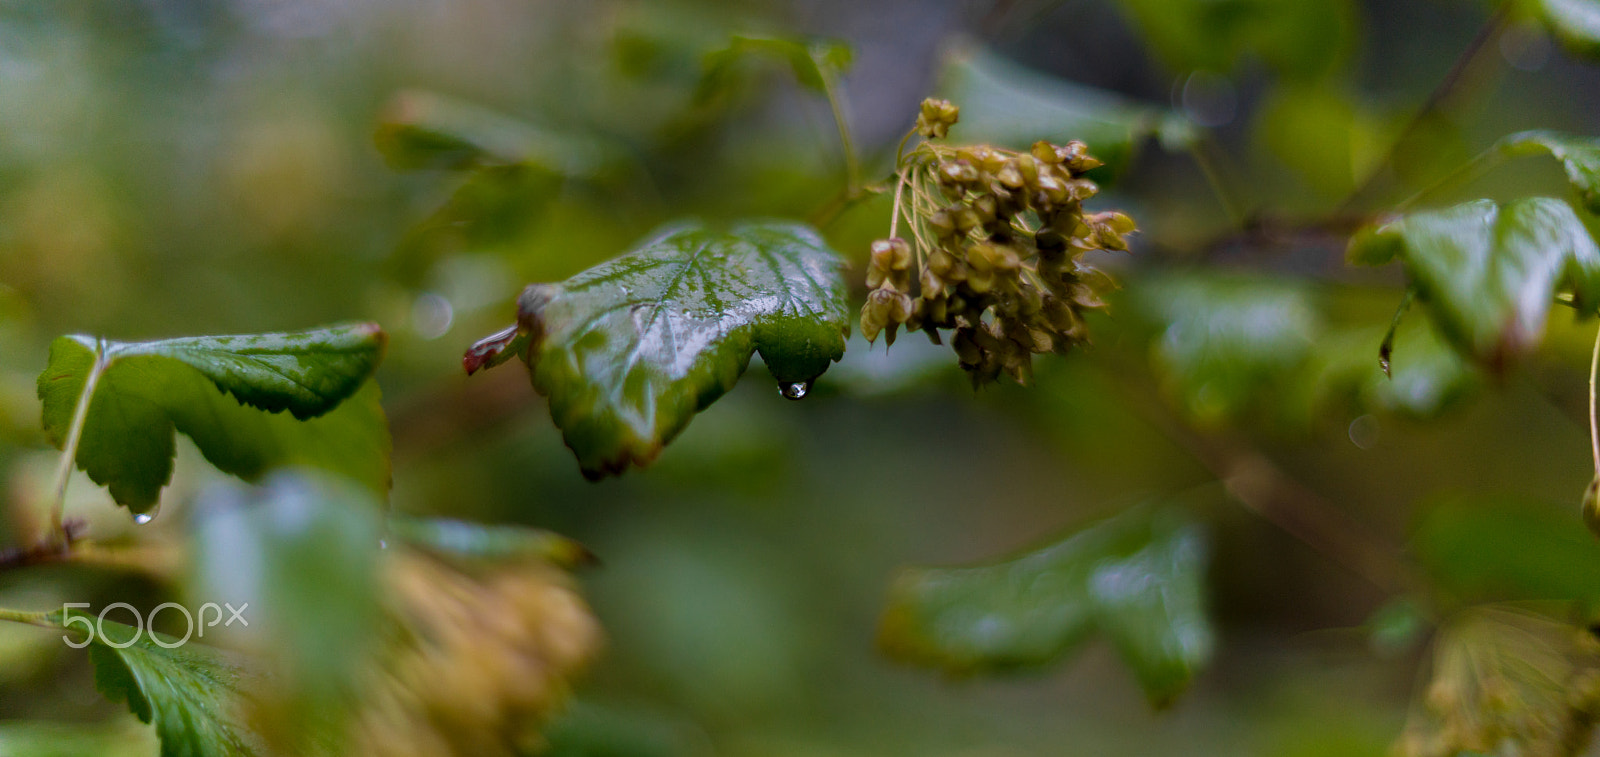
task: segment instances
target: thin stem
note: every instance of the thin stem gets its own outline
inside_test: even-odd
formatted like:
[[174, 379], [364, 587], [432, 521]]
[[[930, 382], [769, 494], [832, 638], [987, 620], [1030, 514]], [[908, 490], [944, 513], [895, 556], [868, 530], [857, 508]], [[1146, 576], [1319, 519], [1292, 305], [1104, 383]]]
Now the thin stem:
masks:
[[1395, 211], [1403, 211], [1410, 208], [1429, 196], [1445, 188], [1474, 180], [1505, 161], [1506, 156], [1497, 146], [1481, 153], [1441, 178], [1402, 201], [1396, 206]]
[[96, 340], [95, 359], [79, 396], [57, 471], [51, 517], [52, 533], [56, 538], [65, 539], [64, 514], [66, 494], [75, 462], [76, 453], [88, 414], [90, 403], [100, 377], [106, 366], [105, 346], [103, 340]]
[[1414, 132], [1437, 110], [1461, 82], [1468, 68], [1500, 27], [1507, 15], [1510, 1], [1500, 3], [1468, 45], [1458, 57], [1438, 84], [1397, 136], [1383, 159], [1371, 169], [1364, 179], [1339, 207], [1342, 212], [1355, 207], [1374, 191], [1386, 168], [1396, 159], [1401, 149]]
[[1597, 331], [1597, 336], [1591, 360], [1591, 370], [1589, 380], [1590, 397], [1589, 402], [1589, 423], [1593, 458], [1597, 478], [1600, 478], [1600, 421], [1597, 421], [1596, 410], [1596, 377], [1600, 370], [1600, 331]]
[[34, 612], [0, 608], [0, 620], [26, 624], [46, 628], [59, 628], [58, 625], [49, 621], [47, 612]]
[[897, 181], [892, 213], [891, 220], [890, 239], [894, 238], [898, 236], [898, 225], [902, 208], [902, 202], [903, 192], [907, 179], [903, 174], [897, 173]]
[[849, 196], [853, 197], [861, 190], [861, 177], [859, 164], [850, 130], [844, 112], [838, 88], [837, 75], [831, 66], [820, 61], [816, 61], [824, 86], [824, 90], [838, 129], [845, 163]]
[[1245, 224], [1245, 217], [1240, 204], [1233, 192], [1227, 185], [1211, 156], [1208, 148], [1211, 144], [1209, 139], [1201, 139], [1192, 143], [1188, 151], [1221, 205], [1236, 227]]

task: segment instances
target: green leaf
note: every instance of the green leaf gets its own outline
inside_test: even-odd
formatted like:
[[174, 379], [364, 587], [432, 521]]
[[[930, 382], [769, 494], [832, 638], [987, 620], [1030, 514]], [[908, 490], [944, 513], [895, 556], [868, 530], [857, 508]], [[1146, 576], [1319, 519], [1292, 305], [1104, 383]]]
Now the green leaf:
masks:
[[[843, 356], [849, 324], [840, 257], [810, 227], [786, 222], [745, 223], [723, 232], [694, 224], [677, 225], [658, 232], [630, 252], [561, 283], [530, 285], [519, 298], [519, 330], [530, 337], [526, 354], [535, 390], [549, 399], [552, 417], [588, 478], [623, 472], [629, 464], [645, 465], [700, 412], [732, 387], [758, 350], [771, 373], [791, 396], [803, 396], [812, 381]], [[495, 362], [502, 353], [480, 348], [468, 352], [467, 371]], [[508, 346], [517, 342], [501, 334], [486, 341]]]
[[1550, 198], [1525, 198], [1500, 205], [1484, 199], [1442, 210], [1413, 213], [1359, 233], [1350, 241], [1349, 260], [1373, 265], [1398, 257], [1441, 332], [1461, 354], [1500, 372], [1511, 360], [1535, 348], [1541, 340], [1553, 298], [1558, 291], [1571, 291], [1579, 312], [1591, 312], [1600, 300], [1600, 250], [1569, 205]]
[[[131, 712], [144, 723], [153, 723], [161, 743], [161, 757], [231, 757], [257, 754], [256, 737], [242, 724], [240, 683], [245, 670], [218, 650], [205, 645], [135, 628], [78, 611], [52, 612], [46, 617], [75, 636], [78, 642], [90, 636], [89, 655], [94, 668], [97, 689], [112, 702], [126, 702]], [[85, 623], [95, 627], [95, 633], [88, 635]]]
[[617, 162], [617, 149], [591, 137], [561, 133], [478, 106], [425, 91], [406, 91], [396, 97], [381, 118], [374, 138], [379, 150], [392, 166], [402, 169], [437, 168], [504, 167], [515, 166], [539, 168], [560, 176], [582, 178], [596, 175]]
[[1298, 79], [1318, 78], [1336, 68], [1347, 56], [1356, 32], [1354, 9], [1347, 0], [1302, 0], [1295, 2], [1263, 0], [1120, 0], [1119, 4], [1131, 18], [1159, 59], [1175, 72], [1184, 73], [1199, 69], [1223, 72], [1232, 71], [1245, 56], [1258, 56], [1279, 72]]
[[1511, 497], [1457, 497], [1444, 498], [1427, 506], [1412, 536], [1411, 550], [1435, 587], [1460, 602], [1507, 600], [1600, 600], [1600, 545], [1569, 509], [1540, 501]]
[[[1573, 187], [1579, 194], [1586, 208], [1592, 213], [1600, 214], [1600, 138], [1564, 134], [1552, 131], [1536, 130], [1508, 135], [1499, 142], [1498, 148], [1509, 156], [1547, 154], [1561, 162]], [[1597, 16], [1596, 22], [1600, 24], [1600, 4], [1595, 4]]]
[[1523, 5], [1532, 14], [1541, 19], [1554, 36], [1571, 52], [1590, 58], [1600, 58], [1600, 4], [1593, 0], [1524, 0]]
[[318, 740], [338, 736], [340, 705], [351, 697], [350, 683], [368, 662], [381, 616], [379, 570], [382, 507], [368, 492], [311, 471], [279, 471], [257, 488], [221, 483], [204, 491], [196, 502], [192, 557], [197, 599], [249, 609], [248, 626], [225, 626], [222, 630], [238, 636], [244, 647], [258, 651], [273, 662], [275, 692], [290, 706], [297, 740]]
[[1199, 422], [1214, 423], [1244, 415], [1262, 407], [1265, 396], [1281, 396], [1292, 384], [1288, 377], [1308, 359], [1314, 341], [1320, 337], [1324, 322], [1308, 291], [1298, 283], [1258, 277], [1185, 277], [1151, 281], [1138, 288], [1137, 303], [1161, 328], [1152, 349], [1152, 359], [1169, 395]]
[[960, 119], [951, 136], [959, 142], [988, 142], [1025, 151], [1034, 142], [1043, 139], [1060, 144], [1075, 139], [1086, 142], [1092, 154], [1109, 165], [1095, 174], [1113, 174], [1130, 161], [1140, 140], [1161, 133], [1164, 142], [1182, 144], [1193, 138], [1193, 126], [1174, 114], [1158, 107], [1133, 103], [1113, 93], [1065, 81], [1026, 68], [980, 47], [955, 51], [947, 61], [937, 88], [939, 95], [960, 106]]
[[1071, 655], [1096, 631], [1108, 639], [1155, 705], [1169, 703], [1210, 658], [1213, 636], [1204, 600], [1205, 545], [1201, 529], [1172, 512], [1138, 509], [1086, 527], [1058, 542], [1002, 562], [974, 567], [905, 569], [894, 582], [880, 628], [879, 645], [893, 657], [962, 674], [1037, 666]]
[[594, 563], [597, 559], [585, 546], [569, 538], [549, 531], [512, 525], [487, 525], [447, 519], [396, 516], [389, 520], [390, 532], [410, 545], [437, 555], [460, 560], [494, 562], [522, 560], [526, 559], [546, 561], [565, 568]]
[[825, 92], [828, 78], [848, 71], [852, 62], [851, 48], [842, 42], [789, 37], [746, 35], [733, 35], [727, 47], [710, 53], [705, 57], [704, 72], [696, 96], [697, 101], [705, 102], [727, 88], [736, 77], [738, 65], [745, 59], [757, 55], [771, 56], [788, 62], [796, 79], [802, 86], [820, 93]]
[[311, 331], [242, 336], [184, 338], [140, 343], [119, 343], [82, 336], [59, 337], [52, 343], [49, 364], [37, 381], [45, 429], [54, 445], [65, 446], [85, 384], [96, 376], [75, 461], [96, 483], [108, 486], [114, 499], [139, 514], [153, 510], [173, 470], [174, 429], [191, 437], [207, 459], [225, 472], [253, 481], [272, 468], [288, 464], [304, 464], [340, 472], [383, 495], [388, 491], [390, 443], [376, 385], [365, 386], [382, 356], [386, 335], [374, 324], [363, 324]]

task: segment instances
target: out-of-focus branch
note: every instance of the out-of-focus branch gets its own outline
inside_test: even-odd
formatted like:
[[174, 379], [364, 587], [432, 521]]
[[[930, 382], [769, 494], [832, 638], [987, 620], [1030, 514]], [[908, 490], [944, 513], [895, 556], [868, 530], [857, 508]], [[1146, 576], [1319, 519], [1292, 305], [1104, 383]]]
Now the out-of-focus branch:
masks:
[[1360, 207], [1376, 191], [1385, 172], [1393, 163], [1406, 143], [1430, 116], [1437, 112], [1465, 79], [1465, 75], [1480, 53], [1499, 30], [1507, 17], [1510, 0], [1502, 0], [1413, 116], [1400, 131], [1382, 160], [1375, 165], [1356, 188], [1339, 206], [1339, 211], [1347, 211]]
[[464, 438], [479, 437], [492, 429], [517, 417], [536, 404], [537, 395], [529, 385], [526, 371], [515, 366], [504, 366], [497, 370], [485, 371], [469, 379], [464, 376], [446, 381], [405, 398], [390, 410], [390, 422], [394, 445], [394, 457], [397, 463], [423, 458]]
[[1269, 457], [1239, 439], [1217, 434], [1203, 434], [1189, 427], [1159, 400], [1155, 388], [1146, 382], [1116, 381], [1130, 408], [1214, 475], [1241, 504], [1280, 530], [1384, 591], [1394, 594], [1417, 584], [1396, 546], [1351, 518], [1275, 464]]

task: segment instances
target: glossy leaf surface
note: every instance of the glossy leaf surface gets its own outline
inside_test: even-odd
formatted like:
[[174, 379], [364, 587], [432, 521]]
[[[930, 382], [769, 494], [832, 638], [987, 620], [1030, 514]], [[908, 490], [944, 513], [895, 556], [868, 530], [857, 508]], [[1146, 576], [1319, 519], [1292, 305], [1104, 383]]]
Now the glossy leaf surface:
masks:
[[299, 463], [337, 471], [381, 494], [388, 492], [390, 441], [376, 386], [365, 386], [384, 352], [385, 336], [374, 324], [363, 324], [322, 330], [247, 336], [186, 338], [136, 343], [113, 342], [82, 336], [60, 337], [52, 344], [50, 362], [38, 381], [45, 430], [57, 447], [66, 443], [81, 394], [91, 375], [97, 375], [76, 456], [77, 465], [97, 483], [108, 486], [115, 500], [136, 513], [152, 510], [172, 473], [175, 430], [190, 436], [208, 460], [226, 472], [252, 481], [277, 466]]
[[1351, 262], [1377, 264], [1398, 258], [1445, 338], [1461, 353], [1495, 370], [1502, 370], [1513, 359], [1535, 348], [1542, 339], [1549, 310], [1557, 293], [1570, 291], [1580, 312], [1589, 312], [1600, 299], [1600, 250], [1567, 202], [1546, 198], [1525, 198], [1500, 205], [1488, 200], [1474, 201], [1442, 210], [1418, 212], [1356, 234], [1348, 252]]
[[[1538, 154], [1548, 154], [1562, 164], [1570, 183], [1582, 199], [1585, 206], [1591, 213], [1600, 213], [1600, 139], [1540, 130], [1511, 134], [1500, 141], [1500, 149], [1513, 156]], [[1596, 14], [1600, 17], [1600, 4], [1596, 4]]]
[[[669, 227], [624, 255], [558, 284], [532, 284], [519, 299], [519, 331], [530, 338], [525, 344], [501, 334], [485, 342], [525, 350], [534, 388], [549, 399], [552, 416], [587, 477], [596, 478], [648, 463], [699, 412], [733, 387], [756, 351], [787, 394], [803, 396], [812, 381], [843, 356], [848, 330], [846, 289], [839, 271], [842, 261], [811, 228], [789, 223], [746, 223], [724, 231], [691, 224]], [[504, 353], [474, 348], [465, 360], [469, 371], [496, 362]]]

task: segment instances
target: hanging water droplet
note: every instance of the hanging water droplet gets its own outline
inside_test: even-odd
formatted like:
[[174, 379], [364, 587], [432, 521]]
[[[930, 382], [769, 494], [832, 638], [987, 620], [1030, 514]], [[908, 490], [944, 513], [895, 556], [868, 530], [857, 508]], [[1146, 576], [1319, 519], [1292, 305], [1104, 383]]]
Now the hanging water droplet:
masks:
[[792, 400], [799, 400], [805, 398], [811, 389], [812, 381], [806, 381], [804, 382], [792, 382], [780, 383], [779, 388], [780, 394], [787, 399]]
[[150, 523], [153, 519], [153, 515], [149, 513], [139, 513], [134, 515], [133, 519], [136, 524], [143, 525]]

